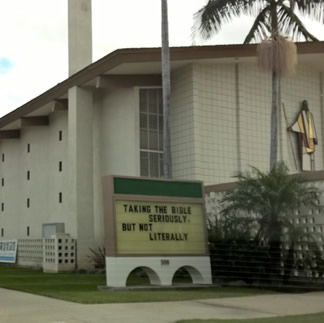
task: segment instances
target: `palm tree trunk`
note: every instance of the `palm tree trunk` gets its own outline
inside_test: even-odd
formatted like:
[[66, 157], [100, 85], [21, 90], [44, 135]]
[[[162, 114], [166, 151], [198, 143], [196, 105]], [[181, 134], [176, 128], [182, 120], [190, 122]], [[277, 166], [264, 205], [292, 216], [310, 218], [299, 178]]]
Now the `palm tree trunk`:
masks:
[[[271, 127], [270, 150], [270, 170], [274, 167], [277, 161], [278, 149], [278, 133], [277, 129], [278, 121], [278, 116], [279, 94], [279, 74], [276, 68], [276, 64], [277, 56], [275, 50], [276, 46], [272, 45], [273, 54], [273, 58], [272, 81], [272, 99], [271, 122]], [[277, 0], [271, 0], [271, 26], [272, 30], [271, 31], [272, 41], [276, 42], [279, 35], [278, 27], [277, 4]]]
[[172, 167], [171, 146], [170, 123], [170, 98], [171, 94], [170, 69], [169, 39], [168, 38], [168, 19], [167, 4], [167, 0], [161, 0], [162, 24], [162, 46], [161, 50], [162, 62], [162, 81], [163, 103], [163, 151], [164, 149], [163, 158], [163, 173], [166, 178], [172, 178]]
[[270, 149], [270, 169], [272, 169], [275, 165], [278, 159], [278, 124], [279, 90], [279, 76], [277, 71], [273, 70], [272, 73], [272, 99], [271, 120], [271, 128]]

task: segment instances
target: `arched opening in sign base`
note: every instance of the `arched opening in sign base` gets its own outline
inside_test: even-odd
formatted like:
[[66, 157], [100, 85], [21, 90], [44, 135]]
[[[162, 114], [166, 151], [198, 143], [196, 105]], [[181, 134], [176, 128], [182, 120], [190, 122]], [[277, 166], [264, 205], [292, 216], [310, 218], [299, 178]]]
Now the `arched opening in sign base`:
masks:
[[173, 285], [180, 284], [200, 284], [204, 283], [204, 280], [202, 274], [195, 268], [191, 266], [184, 266], [179, 268], [175, 271], [175, 272], [173, 276], [172, 283]]
[[129, 286], [135, 286], [142, 285], [140, 286], [147, 285], [160, 285], [161, 283], [160, 279], [156, 273], [155, 271], [148, 267], [138, 267], [132, 270], [129, 274], [126, 281], [126, 285]]

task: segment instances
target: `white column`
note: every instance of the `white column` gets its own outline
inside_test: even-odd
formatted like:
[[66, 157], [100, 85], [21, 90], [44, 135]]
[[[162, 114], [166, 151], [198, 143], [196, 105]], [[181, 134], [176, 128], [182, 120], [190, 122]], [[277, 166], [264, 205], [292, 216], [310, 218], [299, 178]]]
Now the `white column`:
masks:
[[69, 203], [69, 216], [75, 217], [75, 232], [77, 240], [78, 267], [86, 267], [90, 261], [87, 257], [90, 253], [89, 248], [94, 248], [94, 225], [93, 202], [93, 95], [91, 91], [77, 87], [69, 88], [68, 98], [69, 102], [68, 119], [68, 154], [69, 152], [68, 167], [69, 183], [70, 183], [68, 199]]
[[91, 63], [92, 61], [92, 30], [91, 7], [91, 0], [68, 0], [68, 40], [69, 62], [69, 76], [75, 73]]

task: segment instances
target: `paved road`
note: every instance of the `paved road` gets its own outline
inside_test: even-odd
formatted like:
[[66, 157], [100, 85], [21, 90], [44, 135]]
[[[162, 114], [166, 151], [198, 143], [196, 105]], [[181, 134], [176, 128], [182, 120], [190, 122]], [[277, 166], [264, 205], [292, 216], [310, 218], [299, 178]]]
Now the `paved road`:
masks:
[[0, 323], [7, 323], [121, 323], [144, 323], [159, 323], [174, 322], [181, 319], [199, 318], [203, 319], [214, 318], [246, 318], [269, 317], [280, 315], [288, 315], [324, 312], [324, 292], [316, 292], [304, 294], [285, 294], [216, 299], [175, 302], [145, 303], [117, 304], [86, 305], [67, 302], [20, 292], [12, 291], [0, 288]]

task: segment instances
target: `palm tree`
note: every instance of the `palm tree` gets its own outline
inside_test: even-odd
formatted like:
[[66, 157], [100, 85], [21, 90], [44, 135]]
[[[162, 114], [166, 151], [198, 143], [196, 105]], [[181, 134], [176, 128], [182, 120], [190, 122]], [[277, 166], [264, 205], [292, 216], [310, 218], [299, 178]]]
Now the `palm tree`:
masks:
[[294, 175], [288, 175], [288, 169], [283, 162], [279, 162], [267, 174], [253, 167], [252, 172], [237, 175], [238, 183], [235, 189], [230, 191], [226, 192], [221, 202], [223, 206], [222, 212], [225, 216], [232, 214], [236, 215], [242, 213], [254, 218], [258, 226], [255, 236], [255, 240], [264, 246], [268, 246], [269, 250], [270, 259], [272, 266], [272, 273], [278, 276], [280, 271], [281, 253], [281, 246], [283, 243], [287, 229], [291, 227], [290, 217], [289, 216], [302, 206], [315, 206], [318, 192], [316, 187], [305, 184], [300, 176]]
[[197, 12], [196, 17], [200, 34], [205, 38], [209, 38], [213, 34], [219, 32], [224, 22], [228, 22], [233, 18], [244, 14], [257, 15], [255, 20], [243, 43], [249, 43], [255, 41], [264, 41], [259, 48], [260, 58], [264, 58], [260, 62], [263, 67], [270, 69], [272, 76], [272, 99], [271, 122], [270, 157], [270, 168], [274, 167], [277, 161], [277, 149], [278, 144], [277, 131], [277, 125], [279, 106], [279, 85], [280, 76], [291, 69], [291, 62], [297, 61], [294, 57], [288, 56], [297, 51], [292, 49], [292, 44], [282, 35], [290, 37], [293, 41], [303, 37], [307, 41], [314, 41], [318, 40], [312, 34], [308, 32], [302, 22], [296, 14], [294, 9], [297, 9], [301, 15], [307, 16], [324, 23], [324, 0], [208, 0], [207, 4]]
[[172, 178], [172, 160], [171, 153], [170, 118], [170, 98], [171, 94], [170, 75], [170, 62], [168, 28], [168, 19], [167, 4], [167, 0], [161, 0], [162, 24], [162, 45], [161, 49], [162, 63], [162, 81], [163, 103], [163, 153], [163, 173], [166, 178]]

